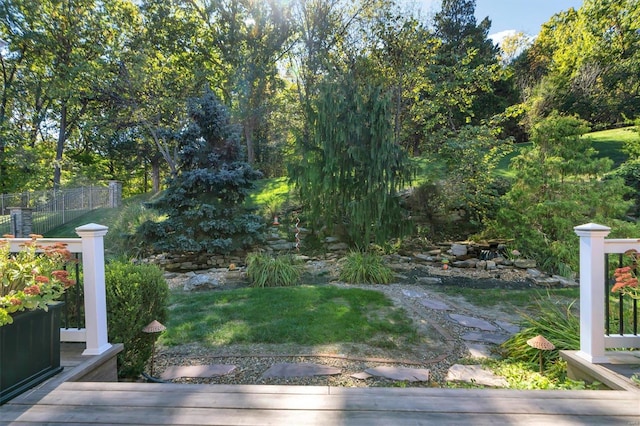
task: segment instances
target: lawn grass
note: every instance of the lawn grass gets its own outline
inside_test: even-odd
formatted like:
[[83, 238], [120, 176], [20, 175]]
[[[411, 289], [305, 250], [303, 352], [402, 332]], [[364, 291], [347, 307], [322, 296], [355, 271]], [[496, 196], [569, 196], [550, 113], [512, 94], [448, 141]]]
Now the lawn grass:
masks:
[[251, 343], [317, 345], [332, 343], [366, 343], [374, 346], [387, 347], [390, 342], [411, 341], [417, 338], [417, 333], [410, 318], [402, 310], [395, 308], [390, 300], [382, 293], [372, 290], [339, 288], [331, 286], [301, 286], [290, 288], [245, 288], [233, 290], [184, 294], [174, 292], [171, 297], [167, 327], [161, 338], [163, 344], [171, 346], [198, 342], [206, 346], [213, 347], [231, 344]]
[[548, 293], [552, 297], [560, 299], [574, 300], [579, 298], [579, 288], [561, 288], [544, 290], [540, 290], [522, 289], [524, 290], [499, 288], [483, 289], [470, 288], [455, 286], [438, 286], [437, 290], [449, 296], [460, 296], [470, 303], [480, 307], [494, 307], [498, 306], [507, 310], [513, 309], [518, 310], [525, 310], [531, 306], [534, 300], [542, 298], [546, 298]]
[[90, 223], [94, 223], [110, 227], [109, 226], [114, 223], [123, 210], [123, 208], [131, 203], [139, 203], [147, 201], [152, 197], [148, 194], [141, 194], [126, 199], [122, 201], [122, 205], [118, 208], [100, 208], [92, 210], [79, 217], [68, 222], [45, 233], [43, 237], [50, 238], [79, 238], [74, 229]]
[[592, 140], [593, 147], [598, 151], [598, 158], [606, 157], [611, 159], [615, 162], [613, 168], [617, 167], [629, 158], [622, 150], [624, 143], [633, 140], [638, 140], [639, 134], [635, 132], [633, 127], [622, 128], [593, 132], [586, 135], [584, 137]]

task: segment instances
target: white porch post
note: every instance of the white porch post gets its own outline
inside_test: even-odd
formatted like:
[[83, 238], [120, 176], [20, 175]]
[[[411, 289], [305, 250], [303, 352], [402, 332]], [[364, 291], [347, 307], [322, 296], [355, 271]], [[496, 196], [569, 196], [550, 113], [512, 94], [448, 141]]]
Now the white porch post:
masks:
[[84, 292], [86, 336], [86, 348], [82, 355], [98, 355], [103, 353], [112, 346], [108, 343], [105, 280], [104, 251], [103, 239], [109, 227], [92, 223], [76, 228], [76, 232], [81, 238], [84, 281]]
[[580, 349], [576, 354], [591, 363], [600, 363], [607, 362], [605, 355], [605, 343], [604, 330], [605, 320], [604, 316], [605, 266], [604, 257], [605, 239], [610, 232], [611, 228], [593, 223], [573, 227], [575, 232], [580, 238]]

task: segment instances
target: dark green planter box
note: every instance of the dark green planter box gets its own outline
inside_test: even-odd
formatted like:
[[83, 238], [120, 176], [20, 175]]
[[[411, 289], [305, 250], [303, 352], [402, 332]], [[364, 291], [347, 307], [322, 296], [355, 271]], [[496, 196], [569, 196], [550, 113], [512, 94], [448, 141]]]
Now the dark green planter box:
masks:
[[60, 372], [62, 368], [60, 364], [60, 320], [64, 303], [50, 305], [48, 311], [38, 310], [21, 312], [13, 315], [14, 322], [0, 327], [0, 404], [4, 403]]

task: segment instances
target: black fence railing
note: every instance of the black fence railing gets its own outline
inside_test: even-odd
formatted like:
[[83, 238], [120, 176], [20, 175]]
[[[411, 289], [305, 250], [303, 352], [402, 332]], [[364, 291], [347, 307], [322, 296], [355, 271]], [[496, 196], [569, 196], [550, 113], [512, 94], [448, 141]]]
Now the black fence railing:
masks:
[[81, 329], [85, 328], [84, 295], [84, 288], [81, 271], [82, 269], [82, 254], [75, 252], [74, 257], [76, 261], [66, 268], [70, 274], [70, 278], [76, 281], [75, 285], [65, 291], [63, 298], [65, 304], [63, 311], [61, 322], [61, 329]]
[[619, 254], [613, 255], [605, 254], [606, 275], [605, 284], [605, 335], [609, 336], [614, 335], [638, 335], [638, 300], [619, 293], [613, 293], [611, 290], [615, 282], [614, 274], [615, 269], [624, 266], [624, 254]]

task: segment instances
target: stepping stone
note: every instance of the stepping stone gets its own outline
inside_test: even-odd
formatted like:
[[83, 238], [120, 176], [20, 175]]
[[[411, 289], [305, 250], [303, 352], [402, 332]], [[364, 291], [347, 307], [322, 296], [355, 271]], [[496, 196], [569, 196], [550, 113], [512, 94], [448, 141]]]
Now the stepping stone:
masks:
[[419, 298], [424, 297], [424, 293], [416, 292], [411, 290], [403, 289], [402, 292], [404, 296], [412, 298]]
[[486, 345], [481, 343], [464, 343], [470, 353], [470, 357], [474, 359], [483, 359], [492, 358], [495, 356], [491, 352], [490, 348]]
[[323, 365], [307, 363], [276, 363], [269, 368], [262, 376], [262, 378], [268, 378], [279, 377], [283, 378], [302, 377], [329, 375], [336, 375], [341, 373], [340, 369]]
[[465, 327], [478, 328], [484, 331], [495, 331], [499, 329], [487, 321], [477, 318], [463, 315], [455, 314], [449, 314], [449, 316], [452, 320]]
[[461, 338], [466, 341], [483, 342], [492, 343], [498, 345], [506, 341], [510, 336], [505, 334], [494, 333], [486, 332], [476, 332], [474, 331], [461, 335]]
[[360, 373], [355, 373], [350, 376], [350, 377], [361, 380], [365, 380], [374, 376], [365, 372], [358, 372]]
[[415, 382], [418, 381], [428, 381], [430, 371], [426, 369], [418, 369], [399, 367], [389, 367], [382, 366], [366, 369], [364, 372], [374, 376], [386, 378], [391, 380]]
[[179, 378], [190, 378], [213, 377], [230, 374], [237, 367], [234, 365], [225, 365], [217, 364], [215, 365], [205, 365], [183, 366], [172, 366], [167, 368], [161, 375], [161, 379], [168, 380]]
[[512, 334], [516, 334], [520, 331], [520, 327], [519, 326], [506, 321], [497, 320], [496, 323], [499, 327], [508, 332]]
[[507, 381], [502, 377], [496, 375], [492, 372], [484, 369], [479, 365], [465, 365], [455, 364], [449, 369], [445, 380], [450, 381], [471, 383], [494, 387], [508, 387]]
[[424, 306], [430, 309], [437, 310], [443, 310], [448, 311], [453, 309], [446, 304], [446, 303], [439, 301], [431, 299], [425, 299], [420, 299], [419, 303]]

